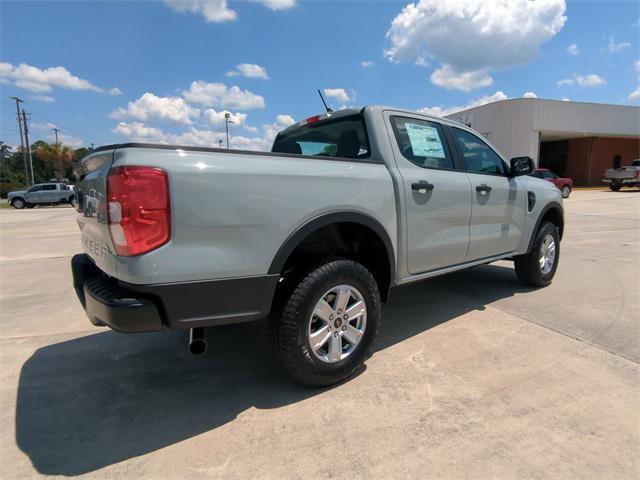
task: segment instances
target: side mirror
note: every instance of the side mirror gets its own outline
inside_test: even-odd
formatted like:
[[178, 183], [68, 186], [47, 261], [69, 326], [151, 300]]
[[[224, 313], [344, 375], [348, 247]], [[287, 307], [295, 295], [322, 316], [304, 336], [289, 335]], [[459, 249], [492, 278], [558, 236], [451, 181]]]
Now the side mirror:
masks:
[[513, 177], [521, 176], [530, 174], [534, 170], [533, 165], [533, 160], [529, 157], [515, 157], [510, 160], [510, 176]]

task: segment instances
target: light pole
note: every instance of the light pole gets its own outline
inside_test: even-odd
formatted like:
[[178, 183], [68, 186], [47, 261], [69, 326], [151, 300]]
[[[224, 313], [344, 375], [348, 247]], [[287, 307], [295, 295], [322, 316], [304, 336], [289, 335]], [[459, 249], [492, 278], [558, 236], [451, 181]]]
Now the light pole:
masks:
[[229, 149], [229, 133], [228, 126], [230, 114], [231, 113], [225, 113], [225, 120], [226, 138], [226, 148]]
[[230, 120], [231, 113], [227, 112], [225, 114], [225, 120], [226, 140], [226, 148], [229, 149], [229, 126], [228, 128], [229, 123], [235, 123], [234, 121]]

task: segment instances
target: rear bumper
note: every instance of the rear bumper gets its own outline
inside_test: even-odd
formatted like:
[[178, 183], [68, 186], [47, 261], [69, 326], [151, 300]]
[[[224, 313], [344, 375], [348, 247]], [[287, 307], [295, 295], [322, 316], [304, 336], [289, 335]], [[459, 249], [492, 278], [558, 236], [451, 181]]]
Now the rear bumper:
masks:
[[610, 179], [604, 178], [606, 179], [602, 179], [602, 182], [607, 183], [615, 183], [623, 185], [636, 185], [640, 183], [640, 178], [628, 178], [614, 179]]
[[137, 298], [134, 292], [127, 291], [119, 286], [117, 281], [108, 277], [92, 263], [84, 253], [73, 256], [71, 263], [75, 291], [90, 321], [97, 326], [108, 326], [114, 330], [122, 332], [140, 332], [157, 331], [163, 329], [163, 321], [156, 305], [150, 299]]
[[239, 323], [264, 318], [269, 314], [274, 294], [280, 275], [268, 275], [207, 281], [152, 285], [134, 285], [119, 281], [106, 275], [84, 253], [73, 256], [71, 263], [76, 293], [92, 323], [99, 326], [108, 326], [119, 332], [142, 332], [157, 331], [164, 328], [181, 329]]

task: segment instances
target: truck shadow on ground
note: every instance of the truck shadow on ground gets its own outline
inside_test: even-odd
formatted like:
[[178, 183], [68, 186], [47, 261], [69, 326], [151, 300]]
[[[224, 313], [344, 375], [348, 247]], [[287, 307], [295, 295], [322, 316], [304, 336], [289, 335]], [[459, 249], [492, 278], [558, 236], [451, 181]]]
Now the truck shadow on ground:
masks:
[[[40, 474], [73, 476], [93, 471], [185, 440], [233, 421], [240, 412], [252, 407], [263, 409], [276, 408], [307, 399], [325, 390], [305, 388], [294, 383], [279, 370], [271, 354], [264, 324], [257, 322], [208, 330], [209, 349], [203, 357], [193, 357], [187, 352], [186, 333], [174, 331], [139, 335], [125, 335], [107, 331], [39, 348], [23, 366], [20, 374], [16, 412], [16, 438], [19, 448], [28, 455]], [[395, 289], [383, 313], [384, 322], [377, 349], [381, 350], [472, 310], [482, 309], [493, 301], [526, 291], [516, 279], [512, 268], [491, 265], [453, 274], [426, 282]]]

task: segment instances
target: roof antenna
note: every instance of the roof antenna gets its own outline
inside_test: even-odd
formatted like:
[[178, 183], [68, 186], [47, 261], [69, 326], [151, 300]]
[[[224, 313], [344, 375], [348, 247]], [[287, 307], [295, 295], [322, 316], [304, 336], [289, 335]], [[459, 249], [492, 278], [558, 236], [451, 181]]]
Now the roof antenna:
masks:
[[327, 114], [329, 114], [333, 113], [333, 110], [327, 106], [327, 105], [320, 90], [321, 89], [317, 89], [318, 93], [326, 110]]

